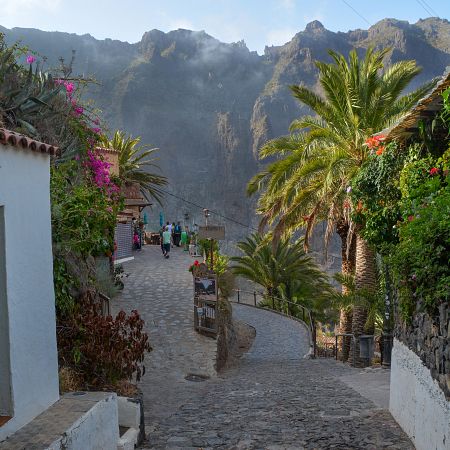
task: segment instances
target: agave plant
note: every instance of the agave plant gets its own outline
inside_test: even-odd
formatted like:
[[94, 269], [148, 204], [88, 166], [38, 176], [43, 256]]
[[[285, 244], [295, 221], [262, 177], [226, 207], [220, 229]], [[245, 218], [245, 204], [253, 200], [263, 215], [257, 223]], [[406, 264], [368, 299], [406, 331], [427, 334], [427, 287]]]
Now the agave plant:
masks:
[[37, 65], [34, 72], [31, 63], [28, 71], [18, 64], [16, 59], [18, 48], [14, 46], [8, 48], [0, 35], [0, 120], [7, 127], [13, 129], [22, 129], [28, 134], [34, 137], [39, 137], [39, 133], [34, 125], [38, 119], [40, 123], [55, 114], [51, 104], [53, 100], [61, 92], [61, 87], [55, 83], [51, 74], [42, 72]]

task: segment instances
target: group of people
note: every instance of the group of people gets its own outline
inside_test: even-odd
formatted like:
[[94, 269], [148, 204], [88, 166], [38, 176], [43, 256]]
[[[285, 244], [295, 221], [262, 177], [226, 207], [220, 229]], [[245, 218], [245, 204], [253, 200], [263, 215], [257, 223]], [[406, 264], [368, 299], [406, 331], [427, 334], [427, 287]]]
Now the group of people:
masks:
[[161, 249], [164, 257], [169, 259], [169, 254], [171, 247], [177, 246], [178, 247], [182, 246], [185, 251], [190, 251], [189, 244], [189, 227], [185, 225], [184, 230], [179, 221], [176, 225], [175, 222], [171, 223], [168, 221], [165, 226], [162, 227], [160, 231], [161, 245]]

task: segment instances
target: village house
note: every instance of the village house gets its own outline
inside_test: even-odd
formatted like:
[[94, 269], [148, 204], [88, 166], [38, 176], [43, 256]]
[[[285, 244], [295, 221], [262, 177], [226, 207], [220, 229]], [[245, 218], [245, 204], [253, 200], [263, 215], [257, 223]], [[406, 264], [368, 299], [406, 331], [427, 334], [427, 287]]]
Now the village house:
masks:
[[0, 441], [16, 431], [58, 400], [59, 396], [55, 316], [55, 305], [53, 281], [51, 222], [49, 186], [50, 182], [50, 158], [58, 152], [57, 148], [0, 128], [0, 356]]

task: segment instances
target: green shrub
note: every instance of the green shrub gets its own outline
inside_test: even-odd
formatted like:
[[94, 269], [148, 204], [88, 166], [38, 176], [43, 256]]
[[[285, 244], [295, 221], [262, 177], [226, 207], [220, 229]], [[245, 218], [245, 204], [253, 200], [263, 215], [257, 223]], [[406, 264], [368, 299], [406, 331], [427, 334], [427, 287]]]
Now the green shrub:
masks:
[[[400, 307], [404, 318], [408, 318], [416, 307], [423, 307], [433, 313], [440, 303], [450, 301], [450, 186], [446, 186], [424, 198], [415, 197], [411, 203], [415, 207], [405, 213], [409, 216], [399, 227], [399, 243], [393, 250], [391, 258], [392, 266], [399, 285]], [[416, 192], [425, 192], [430, 193], [431, 187], [435, 187], [435, 182], [430, 183], [428, 179], [422, 185], [418, 186]]]

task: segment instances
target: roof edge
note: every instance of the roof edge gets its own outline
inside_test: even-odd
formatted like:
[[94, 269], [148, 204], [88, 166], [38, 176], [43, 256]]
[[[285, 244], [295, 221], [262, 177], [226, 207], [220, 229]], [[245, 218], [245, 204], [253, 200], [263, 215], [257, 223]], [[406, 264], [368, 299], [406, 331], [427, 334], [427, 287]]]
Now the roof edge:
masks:
[[39, 153], [44, 153], [54, 157], [60, 156], [60, 151], [59, 147], [44, 143], [19, 133], [14, 132], [0, 127], [0, 143], [4, 145], [9, 145], [16, 148], [21, 149], [27, 149]]

